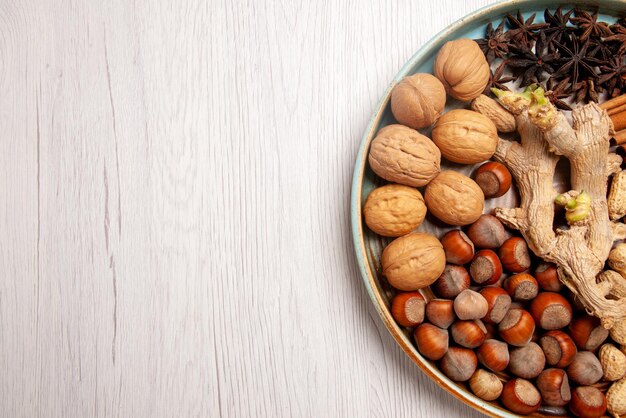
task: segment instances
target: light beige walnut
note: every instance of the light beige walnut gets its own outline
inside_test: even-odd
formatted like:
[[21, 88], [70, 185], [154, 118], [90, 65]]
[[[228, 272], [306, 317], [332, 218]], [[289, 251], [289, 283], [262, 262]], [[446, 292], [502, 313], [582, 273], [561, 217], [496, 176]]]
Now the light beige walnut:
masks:
[[398, 237], [407, 234], [417, 228], [423, 221], [427, 211], [422, 195], [418, 190], [410, 187], [396, 184], [390, 184], [375, 189], [370, 193], [365, 203], [363, 210], [364, 219], [368, 227], [373, 231], [380, 235], [390, 237]]
[[381, 258], [383, 273], [391, 285], [397, 289], [405, 291], [414, 291], [430, 285], [440, 276], [445, 267], [445, 255], [442, 245], [436, 237], [430, 234], [415, 232], [396, 239], [389, 244], [383, 251]]
[[469, 101], [479, 96], [485, 89], [489, 81], [490, 73], [490, 68], [480, 48], [476, 42], [470, 39], [460, 39], [452, 41], [446, 42], [437, 55], [434, 65], [434, 74], [443, 84], [449, 94], [455, 98], [462, 101]]
[[424, 186], [440, 173], [440, 167], [441, 153], [435, 144], [428, 138], [415, 130], [399, 124], [393, 124], [380, 129], [376, 137], [372, 142], [368, 159], [370, 166], [377, 175], [391, 182], [416, 187]]
[[418, 129], [430, 126], [440, 117], [444, 109], [446, 100], [446, 92], [444, 86], [437, 78], [430, 74], [424, 73], [419, 73], [404, 78], [394, 87], [391, 97], [391, 110], [396, 120], [402, 124], [415, 129]]
[[470, 224], [476, 221], [484, 211], [484, 194], [476, 182], [470, 178], [464, 175], [454, 171], [442, 171], [427, 187], [425, 193], [425, 200], [428, 210], [435, 216], [442, 221], [450, 225], [461, 226]]
[[626, 414], [626, 378], [624, 378], [619, 381], [614, 383], [613, 384], [606, 393], [607, 407], [608, 412], [615, 417], [619, 417]]
[[608, 343], [601, 346], [598, 354], [603, 370], [605, 380], [610, 381], [616, 381], [622, 378], [626, 375], [626, 355], [613, 345]]
[[439, 148], [443, 156], [453, 162], [464, 164], [474, 164], [488, 160], [495, 152], [498, 142], [498, 133], [495, 125], [488, 117], [473, 111], [462, 109], [455, 109], [444, 114], [437, 122], [432, 132], [433, 141]]

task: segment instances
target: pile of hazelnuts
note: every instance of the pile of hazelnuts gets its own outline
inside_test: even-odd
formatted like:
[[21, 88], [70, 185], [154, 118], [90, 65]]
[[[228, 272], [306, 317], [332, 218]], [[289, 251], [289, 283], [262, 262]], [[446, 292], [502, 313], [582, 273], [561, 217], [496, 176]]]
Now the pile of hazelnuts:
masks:
[[545, 413], [567, 414], [567, 408], [577, 417], [601, 417], [606, 411], [602, 365], [596, 353], [610, 335], [597, 318], [587, 315], [581, 306], [559, 280], [556, 267], [546, 263], [534, 263], [525, 240], [510, 233], [495, 216], [485, 214], [465, 230], [452, 230], [441, 238], [446, 258], [446, 269], [427, 291], [398, 293], [392, 300], [391, 311], [398, 324], [411, 329], [417, 349], [425, 358], [438, 362], [439, 369], [454, 382], [466, 382], [475, 395], [487, 401], [498, 401], [510, 411], [525, 415], [540, 410]]

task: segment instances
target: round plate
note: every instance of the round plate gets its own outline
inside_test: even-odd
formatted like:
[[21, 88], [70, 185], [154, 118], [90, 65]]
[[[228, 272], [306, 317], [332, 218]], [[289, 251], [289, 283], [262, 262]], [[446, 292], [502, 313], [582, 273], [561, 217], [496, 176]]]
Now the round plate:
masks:
[[[352, 231], [358, 263], [368, 292], [379, 314], [390, 333], [404, 351], [424, 372], [461, 401], [490, 416], [513, 417], [517, 416], [493, 402], [486, 402], [476, 397], [463, 385], [453, 382], [440, 372], [436, 365], [419, 354], [411, 340], [410, 334], [396, 323], [391, 315], [389, 308], [390, 298], [395, 294], [380, 272], [380, 256], [384, 247], [391, 240], [380, 237], [367, 229], [362, 220], [362, 206], [365, 199], [374, 188], [385, 183], [372, 172], [367, 163], [367, 157], [370, 143], [380, 128], [395, 122], [391, 113], [389, 102], [392, 89], [404, 76], [420, 72], [432, 73], [433, 62], [437, 53], [444, 43], [450, 40], [461, 38], [477, 39], [483, 37], [486, 25], [491, 21], [496, 27], [508, 12], [514, 14], [520, 9], [526, 18], [536, 12], [536, 21], [543, 22], [543, 12], [547, 8], [553, 11], [559, 5], [548, 1], [530, 0], [508, 0], [479, 9], [451, 25], [438, 34], [415, 53], [394, 78], [381, 100], [368, 126], [361, 142], [354, 171], [351, 200]], [[623, 15], [626, 8], [626, 1], [614, 0], [604, 1], [579, 1], [563, 5], [566, 10], [575, 6], [583, 8], [599, 8], [601, 21], [614, 22], [617, 16]], [[485, 212], [497, 206], [509, 207], [516, 206], [517, 193], [513, 190], [501, 198], [486, 200]], [[419, 230], [433, 233], [439, 237], [447, 230], [451, 229], [439, 224], [432, 217], [428, 217]], [[469, 175], [474, 167], [451, 164], [442, 159], [442, 169], [454, 169]], [[446, 110], [467, 106], [448, 97]], [[567, 179], [556, 179], [557, 186], [566, 187]], [[419, 131], [430, 137], [430, 129], [424, 129]], [[537, 413], [532, 416], [547, 416]]]

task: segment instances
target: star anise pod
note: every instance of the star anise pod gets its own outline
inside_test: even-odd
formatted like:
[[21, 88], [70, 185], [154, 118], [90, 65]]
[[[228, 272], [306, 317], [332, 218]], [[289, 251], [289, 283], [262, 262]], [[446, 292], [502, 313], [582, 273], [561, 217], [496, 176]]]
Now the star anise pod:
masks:
[[626, 65], [625, 56], [617, 55], [607, 61], [605, 65], [600, 65], [600, 75], [597, 81], [598, 84], [604, 86], [608, 92], [610, 96], [616, 96], [620, 94], [626, 86]]
[[486, 89], [484, 93], [487, 95], [492, 87], [497, 88], [501, 90], [510, 91], [506, 84], [517, 79], [513, 76], [504, 76], [504, 72], [507, 67], [508, 62], [506, 60], [501, 62], [498, 66], [495, 71], [490, 71], [490, 77], [489, 82]]
[[545, 95], [557, 108], [564, 110], [573, 110], [571, 106], [566, 102], [562, 99], [567, 99], [571, 94], [571, 87], [569, 81], [569, 77], [567, 77], [557, 82], [552, 79], [548, 79], [547, 87]]
[[517, 77], [522, 79], [521, 86], [527, 86], [533, 83], [540, 83], [544, 77], [544, 73], [553, 74], [559, 58], [558, 52], [544, 53], [546, 40], [543, 30], [540, 34], [540, 38], [537, 42], [534, 52], [528, 49], [519, 49], [515, 48], [515, 54], [508, 61], [508, 66], [516, 73]]
[[592, 79], [586, 79], [574, 85], [575, 96], [575, 100], [577, 103], [593, 101], [598, 103], [599, 97], [597, 89], [598, 88]]
[[495, 58], [504, 58], [509, 51], [509, 37], [508, 32], [504, 32], [504, 27], [505, 19], [494, 29], [491, 21], [487, 26], [485, 38], [476, 40], [484, 54], [488, 62], [491, 64]]
[[620, 55], [626, 53], [626, 27], [619, 24], [615, 24], [611, 28], [614, 34], [604, 39], [608, 42], [615, 42], [619, 47], [616, 52]]
[[590, 36], [601, 38], [602, 37], [610, 36], [611, 32], [606, 22], [597, 22], [598, 15], [598, 11], [596, 11], [592, 14], [586, 11], [579, 9], [575, 9], [575, 16], [569, 20], [580, 28], [582, 33], [579, 36], [579, 40], [582, 42], [586, 41]]
[[579, 77], [597, 78], [594, 68], [599, 63], [598, 59], [589, 56], [588, 51], [591, 44], [587, 42], [581, 47], [577, 38], [573, 35], [571, 38], [572, 44], [571, 48], [561, 43], [556, 43], [561, 52], [562, 56], [559, 60], [561, 67], [551, 76], [557, 79], [566, 75], [571, 75], [572, 85], [576, 86], [579, 82]]
[[537, 31], [542, 30], [548, 27], [548, 23], [533, 23], [536, 14], [531, 15], [528, 19], [524, 20], [522, 13], [518, 9], [517, 17], [507, 13], [507, 19], [511, 28], [508, 32], [511, 38], [515, 43], [516, 46], [520, 48], [532, 49]]
[[557, 49], [553, 42], [562, 42], [563, 37], [567, 38], [569, 35], [575, 28], [568, 25], [570, 17], [574, 11], [573, 9], [563, 14], [562, 7], [560, 5], [552, 15], [547, 8], [544, 13], [544, 18], [548, 26], [544, 31], [547, 36], [547, 47], [552, 50]]
[[596, 58], [601, 61], [605, 61], [611, 58], [615, 53], [614, 48], [605, 40], [601, 38], [595, 38], [587, 40], [591, 44], [590, 49], [589, 56]]

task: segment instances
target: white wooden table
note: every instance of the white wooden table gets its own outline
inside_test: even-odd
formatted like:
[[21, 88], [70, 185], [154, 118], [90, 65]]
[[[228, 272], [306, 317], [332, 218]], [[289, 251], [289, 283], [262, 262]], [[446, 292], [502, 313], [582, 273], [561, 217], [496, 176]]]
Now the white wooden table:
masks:
[[371, 113], [392, 77], [419, 46], [444, 27], [489, 0], [385, 1], [246, 1], [238, 0], [104, 1], [0, 0], [0, 416], [5, 417], [243, 417], [480, 416], [431, 383], [394, 343], [371, 306], [356, 265], [349, 225], [349, 192], [356, 150]]

